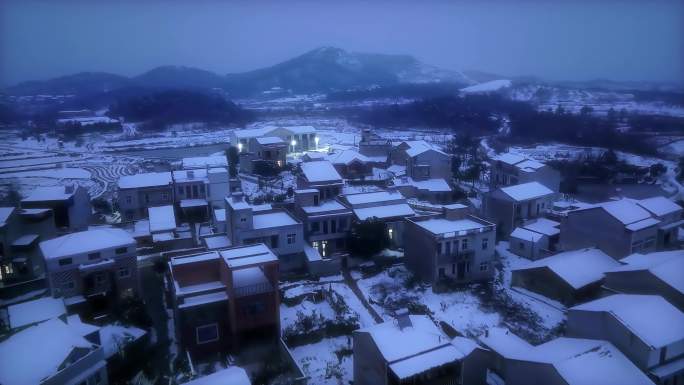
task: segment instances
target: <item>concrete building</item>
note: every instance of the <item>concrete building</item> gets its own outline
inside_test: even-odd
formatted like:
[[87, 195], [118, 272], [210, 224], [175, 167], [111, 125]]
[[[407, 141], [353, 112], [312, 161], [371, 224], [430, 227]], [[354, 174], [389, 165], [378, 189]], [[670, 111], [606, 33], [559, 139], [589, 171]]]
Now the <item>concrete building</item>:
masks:
[[54, 238], [57, 233], [52, 209], [20, 209], [12, 207], [0, 207], [0, 298], [4, 298], [12, 293], [19, 294], [13, 286], [39, 278], [43, 277], [45, 272], [43, 259], [38, 246], [40, 242]]
[[370, 129], [363, 129], [360, 142], [358, 143], [359, 153], [365, 156], [383, 158], [384, 158], [386, 162], [392, 149], [392, 144], [390, 140], [383, 138], [376, 134]]
[[429, 317], [422, 315], [409, 315], [404, 311], [397, 319], [357, 330], [353, 332], [354, 372], [354, 384], [361, 385], [423, 384], [442, 385], [440, 384], [484, 385], [486, 373], [485, 368], [485, 355], [483, 349], [473, 342], [463, 338], [457, 338], [452, 342], [432, 321]]
[[374, 161], [374, 160], [352, 149], [347, 149], [329, 155], [325, 158], [331, 162], [339, 174], [346, 179], [362, 179], [373, 175], [373, 167], [380, 167], [386, 165], [383, 163]]
[[324, 258], [328, 258], [346, 250], [346, 238], [351, 225], [352, 217], [352, 211], [335, 199], [331, 199], [324, 201], [319, 199], [320, 194], [317, 189], [295, 190], [295, 215], [303, 222], [305, 240]]
[[646, 294], [659, 295], [684, 312], [684, 265], [684, 251], [678, 250], [643, 254], [634, 254], [620, 260], [621, 265], [605, 273], [604, 289], [611, 293], [632, 294]]
[[440, 280], [452, 280], [456, 282], [469, 282], [490, 280], [493, 276], [494, 269], [492, 264], [494, 260], [496, 236], [495, 225], [467, 213], [467, 207], [462, 205], [446, 206], [443, 214], [439, 216], [419, 216], [406, 219], [404, 234], [405, 256], [407, 267], [423, 280], [430, 282], [436, 282]]
[[451, 159], [449, 155], [437, 149], [433, 146], [423, 140], [417, 141], [405, 141], [400, 143], [391, 150], [390, 157], [392, 164], [400, 165], [406, 167], [406, 175], [416, 180], [433, 179], [440, 179], [451, 180], [452, 176], [451, 167]]
[[675, 248], [679, 246], [678, 235], [678, 230], [684, 225], [683, 212], [683, 208], [669, 199], [662, 196], [657, 196], [649, 198], [636, 200], [635, 203], [649, 212], [653, 218], [659, 220], [657, 237], [656, 242], [656, 246], [658, 250], [663, 250]]
[[248, 148], [250, 139], [265, 137], [279, 137], [288, 145], [287, 152], [300, 152], [318, 150], [318, 141], [315, 128], [311, 126], [285, 126], [281, 127], [275, 126], [268, 126], [263, 128], [235, 130], [231, 133], [230, 141], [232, 145], [237, 146], [240, 152]]
[[247, 149], [239, 152], [240, 162], [240, 171], [244, 173], [254, 173], [258, 174], [267, 170], [280, 171], [286, 164], [286, 157], [288, 144], [279, 137], [260, 137], [249, 139]]
[[60, 318], [53, 318], [25, 328], [11, 335], [0, 343], [0, 382], [4, 385], [25, 385], [30, 384], [53, 385], [108, 385], [107, 365], [99, 334], [99, 328], [92, 325], [79, 323], [78, 327]]
[[121, 213], [124, 220], [131, 221], [147, 217], [149, 207], [162, 206], [174, 203], [172, 172], [156, 172], [154, 173], [145, 173], [123, 176], [119, 179], [118, 184], [117, 202]]
[[518, 154], [510, 153], [505, 153], [496, 156], [491, 160], [490, 175], [490, 189], [514, 185], [531, 182], [538, 182], [555, 192], [559, 192], [561, 178], [560, 173], [551, 167], [542, 163]]
[[523, 385], [537, 384], [552, 385], [588, 385], [592, 384], [613, 385], [654, 385], [652, 381], [645, 375], [623, 354], [610, 341], [561, 337], [537, 346], [533, 346], [507, 330], [500, 328], [490, 328], [478, 340], [490, 351], [490, 356], [487, 376], [490, 384]]
[[278, 258], [269, 248], [262, 244], [253, 244], [204, 253], [172, 257], [169, 263], [169, 289], [171, 293], [175, 316], [177, 338], [183, 347], [194, 357], [217, 352], [233, 352], [248, 344], [251, 339], [278, 338], [280, 329], [278, 279]]
[[415, 179], [408, 176], [402, 176], [393, 178], [392, 185], [407, 198], [414, 198], [421, 201], [425, 201], [434, 204], [447, 204], [453, 202], [453, 191], [447, 180], [435, 178], [431, 179]]
[[531, 263], [512, 269], [511, 284], [556, 300], [566, 305], [571, 305], [595, 298], [599, 296], [604, 277], [604, 273], [619, 266], [618, 262], [598, 249], [583, 249], [565, 252], [537, 260]]
[[560, 245], [562, 249], [569, 250], [587, 247], [598, 247], [606, 253], [617, 259], [622, 258], [634, 253], [648, 253], [658, 250], [658, 239], [662, 222], [635, 201], [630, 199], [620, 199], [589, 206], [570, 211], [562, 218], [561, 225]]
[[332, 199], [340, 194], [344, 184], [341, 176], [329, 161], [313, 161], [300, 163], [301, 173], [298, 178], [297, 183], [298, 189], [304, 190], [307, 189], [317, 189], [322, 200]]
[[560, 223], [546, 218], [539, 218], [528, 221], [521, 226], [515, 228], [509, 237], [510, 251], [519, 256], [532, 260], [536, 260], [553, 254], [558, 250], [558, 246], [560, 235]]
[[244, 201], [242, 195], [235, 194], [231, 197], [226, 198], [226, 233], [232, 245], [240, 245], [258, 243], [265, 243], [280, 259], [280, 264], [283, 271], [303, 267], [304, 231], [302, 223], [285, 210], [279, 209], [272, 209], [267, 205], [263, 207], [253, 206]]
[[21, 201], [21, 207], [28, 209], [51, 209], [53, 213], [55, 224], [60, 232], [69, 232], [87, 230], [92, 213], [89, 193], [85, 188], [77, 185], [64, 185], [66, 186], [43, 187], [39, 187], [32, 191], [30, 195]]
[[404, 240], [404, 219], [416, 215], [401, 193], [394, 191], [379, 191], [375, 192], [347, 194], [340, 197], [340, 201], [353, 212], [355, 221], [364, 221], [372, 219], [382, 221], [385, 225], [389, 241], [391, 247], [402, 247]]
[[64, 297], [66, 305], [78, 305], [86, 302], [97, 303], [103, 301], [105, 304], [118, 299], [137, 295], [138, 291], [137, 256], [135, 240], [124, 230], [111, 228], [100, 228], [66, 235], [39, 243], [45, 261], [49, 290], [53, 297]]
[[514, 229], [531, 220], [543, 217], [546, 211], [551, 209], [556, 195], [553, 191], [538, 182], [531, 182], [512, 186], [501, 187], [491, 191], [486, 194], [483, 201], [483, 212], [485, 217], [496, 224], [501, 239], [506, 239]]
[[677, 384], [684, 380], [684, 314], [660, 296], [619, 294], [606, 297], [568, 309], [566, 335], [573, 337], [607, 340], [613, 344], [639, 368], [660, 384]]

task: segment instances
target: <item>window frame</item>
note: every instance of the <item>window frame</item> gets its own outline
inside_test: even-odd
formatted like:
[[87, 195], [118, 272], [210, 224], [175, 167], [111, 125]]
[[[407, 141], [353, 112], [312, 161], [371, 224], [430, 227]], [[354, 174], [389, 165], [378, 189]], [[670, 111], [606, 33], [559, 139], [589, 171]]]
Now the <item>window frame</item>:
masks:
[[[218, 327], [218, 323], [215, 322], [213, 323], [197, 326], [195, 328], [195, 340], [197, 345], [201, 345], [217, 341], [220, 339], [219, 329]], [[213, 327], [215, 329], [216, 333], [216, 337], [212, 339], [201, 341], [200, 342], [199, 333], [200, 329], [209, 328], [209, 327]]]

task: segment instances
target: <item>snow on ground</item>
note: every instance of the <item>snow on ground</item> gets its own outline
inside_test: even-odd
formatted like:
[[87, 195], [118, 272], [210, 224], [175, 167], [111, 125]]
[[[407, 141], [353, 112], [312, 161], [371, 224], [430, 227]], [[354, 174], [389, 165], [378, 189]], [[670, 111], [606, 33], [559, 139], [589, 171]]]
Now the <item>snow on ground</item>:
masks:
[[511, 87], [512, 83], [510, 80], [502, 79], [498, 80], [494, 80], [474, 85], [469, 87], [463, 88], [460, 91], [464, 93], [469, 94], [485, 93], [494, 92], [502, 89]]
[[100, 328], [101, 343], [103, 347], [106, 359], [121, 351], [126, 345], [135, 341], [142, 337], [147, 333], [143, 330], [132, 326], [125, 326], [117, 324], [109, 324], [111, 325], [106, 325]]
[[[334, 338], [326, 338], [317, 343], [296, 347], [291, 349], [293, 355], [300, 365], [307, 376], [311, 378], [311, 383], [325, 385], [329, 384], [333, 385], [349, 383], [353, 378], [353, 356], [351, 355], [352, 343], [352, 337], [342, 336]], [[340, 352], [340, 359], [336, 353], [336, 352]]]

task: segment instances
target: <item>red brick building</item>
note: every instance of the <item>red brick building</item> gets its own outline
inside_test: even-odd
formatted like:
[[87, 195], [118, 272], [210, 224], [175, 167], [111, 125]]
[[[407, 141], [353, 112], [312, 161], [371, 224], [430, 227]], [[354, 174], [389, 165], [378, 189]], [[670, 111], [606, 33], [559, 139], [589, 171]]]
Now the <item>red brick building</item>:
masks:
[[274, 338], [279, 336], [279, 326], [278, 257], [263, 243], [198, 254], [174, 257], [169, 261], [169, 290], [172, 294], [178, 340], [193, 356], [219, 351], [236, 351], [247, 341], [253, 338]]

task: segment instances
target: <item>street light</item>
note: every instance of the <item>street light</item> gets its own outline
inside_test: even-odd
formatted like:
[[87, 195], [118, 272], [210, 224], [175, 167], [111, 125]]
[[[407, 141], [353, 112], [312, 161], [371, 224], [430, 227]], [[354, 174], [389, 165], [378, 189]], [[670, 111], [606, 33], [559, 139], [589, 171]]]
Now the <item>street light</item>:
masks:
[[318, 150], [318, 147], [320, 139], [318, 136], [314, 136], [316, 137], [314, 138], [316, 150]]
[[297, 145], [297, 141], [293, 139], [290, 144], [291, 144], [292, 148], [292, 152], [295, 152], [295, 146]]
[[241, 152], [243, 147], [243, 144], [240, 142], [238, 142], [238, 152]]

